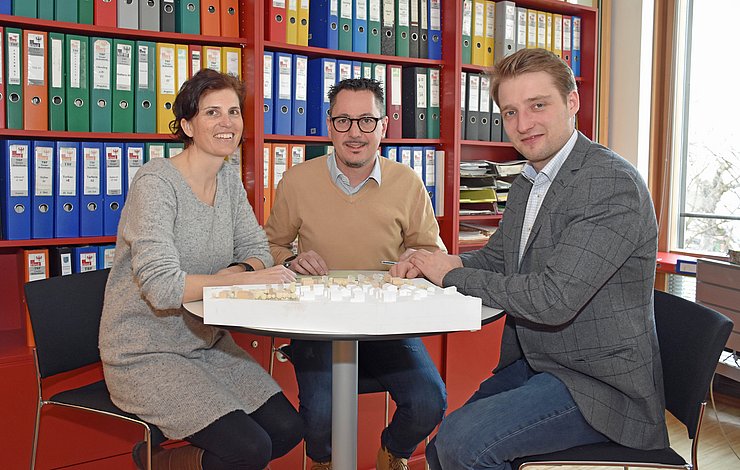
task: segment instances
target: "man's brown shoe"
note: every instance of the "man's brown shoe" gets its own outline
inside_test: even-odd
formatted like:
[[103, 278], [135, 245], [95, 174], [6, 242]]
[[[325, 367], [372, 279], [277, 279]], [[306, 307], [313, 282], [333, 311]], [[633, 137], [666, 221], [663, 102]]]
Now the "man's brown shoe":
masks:
[[408, 459], [397, 457], [391, 454], [382, 444], [377, 454], [376, 467], [377, 470], [409, 470]]
[[331, 470], [331, 463], [330, 461], [328, 462], [314, 462], [311, 466], [311, 470]]

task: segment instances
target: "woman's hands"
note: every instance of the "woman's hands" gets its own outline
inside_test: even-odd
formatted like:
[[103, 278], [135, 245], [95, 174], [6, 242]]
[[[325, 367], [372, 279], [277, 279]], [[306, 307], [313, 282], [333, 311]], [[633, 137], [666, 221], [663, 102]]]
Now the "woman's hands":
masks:
[[243, 272], [236, 274], [239, 281], [233, 284], [274, 284], [289, 283], [295, 281], [296, 277], [294, 272], [287, 268], [281, 265], [277, 265], [272, 267], [249, 272]]

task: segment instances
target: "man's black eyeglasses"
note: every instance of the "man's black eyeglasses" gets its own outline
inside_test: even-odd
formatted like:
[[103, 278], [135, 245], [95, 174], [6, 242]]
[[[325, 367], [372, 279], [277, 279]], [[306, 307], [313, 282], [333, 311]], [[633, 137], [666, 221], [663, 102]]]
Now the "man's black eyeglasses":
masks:
[[358, 128], [364, 133], [371, 133], [375, 131], [378, 122], [383, 119], [370, 116], [366, 116], [359, 118], [352, 118], [341, 116], [337, 117], [330, 117], [333, 128], [338, 132], [344, 133], [349, 131], [353, 123], [357, 123]]

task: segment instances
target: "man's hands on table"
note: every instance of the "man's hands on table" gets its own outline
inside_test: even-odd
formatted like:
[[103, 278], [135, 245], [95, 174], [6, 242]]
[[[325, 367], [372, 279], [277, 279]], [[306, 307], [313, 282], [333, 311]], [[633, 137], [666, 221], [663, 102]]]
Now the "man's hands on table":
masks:
[[418, 272], [436, 285], [441, 286], [445, 275], [453, 269], [463, 267], [461, 259], [455, 255], [450, 255], [440, 250], [434, 252], [430, 252], [426, 250], [408, 250], [402, 255], [400, 263], [402, 262], [411, 264], [414, 270]]

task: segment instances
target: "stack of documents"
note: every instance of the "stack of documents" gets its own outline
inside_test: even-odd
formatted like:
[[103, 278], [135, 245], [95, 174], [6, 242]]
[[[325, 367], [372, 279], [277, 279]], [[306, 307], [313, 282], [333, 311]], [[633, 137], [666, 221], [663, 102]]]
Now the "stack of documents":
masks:
[[459, 242], [462, 244], [479, 244], [487, 242], [489, 238], [498, 228], [490, 225], [462, 222], [459, 227]]
[[499, 213], [497, 206], [497, 197], [495, 173], [493, 166], [488, 161], [469, 161], [460, 163], [460, 215], [493, 215]]

